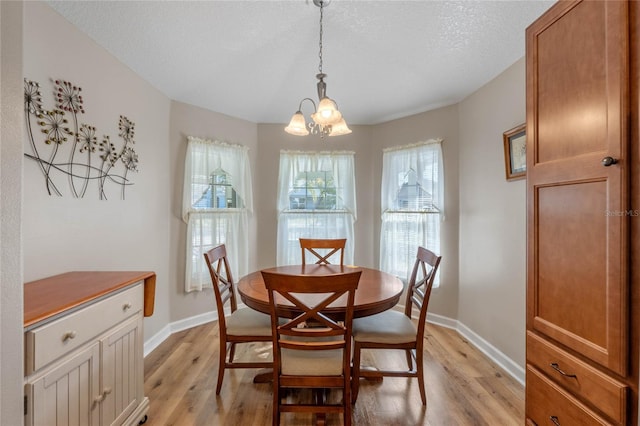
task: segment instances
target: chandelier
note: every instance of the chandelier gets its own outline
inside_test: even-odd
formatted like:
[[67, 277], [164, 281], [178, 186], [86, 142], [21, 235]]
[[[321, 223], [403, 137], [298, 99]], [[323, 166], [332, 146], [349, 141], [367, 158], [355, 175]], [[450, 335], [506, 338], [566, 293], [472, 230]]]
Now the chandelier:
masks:
[[[323, 8], [329, 4], [331, 0], [313, 0], [313, 3], [320, 8], [319, 56], [319, 62], [318, 73], [315, 77], [318, 79], [317, 90], [319, 102], [317, 106], [315, 102], [310, 98], [301, 99], [298, 109], [291, 119], [289, 124], [284, 130], [291, 135], [304, 136], [311, 134], [323, 136], [336, 136], [348, 134], [352, 132], [348, 127], [337, 106], [336, 102], [326, 95], [326, 84], [324, 80], [327, 76], [322, 70], [323, 60], [323, 47], [322, 43], [323, 31]], [[314, 112], [311, 116], [311, 121], [307, 124], [306, 120], [302, 112], [302, 103], [308, 100], [313, 106]]]

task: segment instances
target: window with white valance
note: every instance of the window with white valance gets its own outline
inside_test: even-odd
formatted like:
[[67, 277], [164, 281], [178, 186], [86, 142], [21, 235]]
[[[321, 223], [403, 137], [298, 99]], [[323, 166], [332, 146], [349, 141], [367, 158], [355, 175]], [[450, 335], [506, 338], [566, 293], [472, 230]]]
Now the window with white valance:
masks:
[[280, 156], [278, 198], [277, 204], [278, 214], [277, 265], [300, 264], [302, 260], [299, 238], [347, 238], [344, 254], [344, 263], [353, 264], [354, 242], [354, 223], [357, 217], [356, 208], [355, 173], [354, 152], [315, 152], [281, 151]]
[[219, 244], [225, 243], [233, 276], [236, 279], [248, 273], [248, 216], [253, 210], [252, 188], [250, 166], [247, 147], [217, 141], [207, 140], [189, 136], [185, 161], [182, 212], [182, 218], [188, 224], [186, 250], [185, 291], [198, 291], [205, 287], [211, 287], [211, 279], [202, 254]]
[[[444, 214], [444, 181], [441, 139], [434, 139], [406, 146], [388, 148], [383, 151], [383, 166], [381, 196], [382, 223], [380, 241], [380, 269], [399, 277], [406, 282], [410, 275], [415, 259], [418, 246], [422, 246], [440, 255], [440, 224]], [[437, 277], [434, 287], [440, 283]]]

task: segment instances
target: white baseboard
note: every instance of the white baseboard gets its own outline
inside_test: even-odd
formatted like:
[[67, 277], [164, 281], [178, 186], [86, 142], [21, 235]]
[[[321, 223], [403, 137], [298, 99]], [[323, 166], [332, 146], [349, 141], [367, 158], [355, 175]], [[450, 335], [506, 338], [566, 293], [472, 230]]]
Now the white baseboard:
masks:
[[167, 339], [171, 334], [217, 320], [217, 311], [211, 311], [171, 323], [170, 323], [149, 339], [144, 342], [144, 355], [145, 357]]
[[[524, 386], [525, 382], [525, 373], [524, 368], [517, 364], [494, 346], [461, 322], [444, 316], [428, 313], [427, 318], [428, 322], [455, 330], [495, 363], [506, 371], [507, 373]], [[197, 326], [217, 320], [217, 315], [216, 311], [211, 311], [170, 323], [144, 343], [144, 355], [145, 357], [172, 334], [181, 331]], [[396, 305], [393, 309], [404, 311], [404, 307]]]
[[464, 324], [456, 320], [435, 314], [427, 313], [427, 322], [446, 327], [455, 330], [466, 339], [474, 346], [505, 371], [523, 386], [525, 385], [525, 372], [524, 368], [516, 363], [494, 346]]

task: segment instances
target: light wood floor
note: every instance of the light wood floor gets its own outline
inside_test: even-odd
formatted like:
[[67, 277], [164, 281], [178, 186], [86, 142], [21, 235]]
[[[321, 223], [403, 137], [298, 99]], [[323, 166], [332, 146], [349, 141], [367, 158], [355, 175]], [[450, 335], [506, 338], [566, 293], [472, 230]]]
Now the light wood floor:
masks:
[[[524, 421], [524, 388], [489, 360], [456, 332], [443, 327], [427, 324], [425, 348], [425, 378], [427, 397], [427, 407], [422, 406], [416, 379], [400, 378], [385, 378], [383, 383], [362, 382], [358, 399], [354, 407], [353, 424], [357, 426], [377, 425], [430, 425], [437, 426], [490, 425], [522, 425]], [[255, 384], [251, 381], [258, 370], [240, 369], [226, 371], [222, 390], [219, 396], [215, 395], [218, 348], [217, 321], [174, 334], [145, 358], [145, 393], [150, 399], [149, 417], [145, 426], [174, 425], [194, 425], [255, 426], [271, 424], [272, 397], [270, 384]], [[364, 354], [363, 364], [383, 366], [406, 365], [404, 353], [397, 351], [379, 351]], [[247, 344], [236, 353], [240, 357], [270, 358], [270, 345]], [[312, 415], [283, 414], [282, 425], [312, 425]], [[327, 424], [342, 425], [342, 416], [328, 415]]]

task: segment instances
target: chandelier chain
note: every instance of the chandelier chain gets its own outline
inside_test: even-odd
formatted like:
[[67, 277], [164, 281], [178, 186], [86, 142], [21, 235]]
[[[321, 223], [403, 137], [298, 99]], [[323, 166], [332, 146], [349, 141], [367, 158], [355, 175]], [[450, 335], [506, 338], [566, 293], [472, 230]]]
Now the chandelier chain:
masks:
[[322, 52], [323, 46], [322, 42], [323, 36], [323, 10], [324, 2], [321, 0], [320, 3], [320, 30], [319, 35], [320, 33], [319, 40], [319, 73], [322, 73], [323, 59]]

